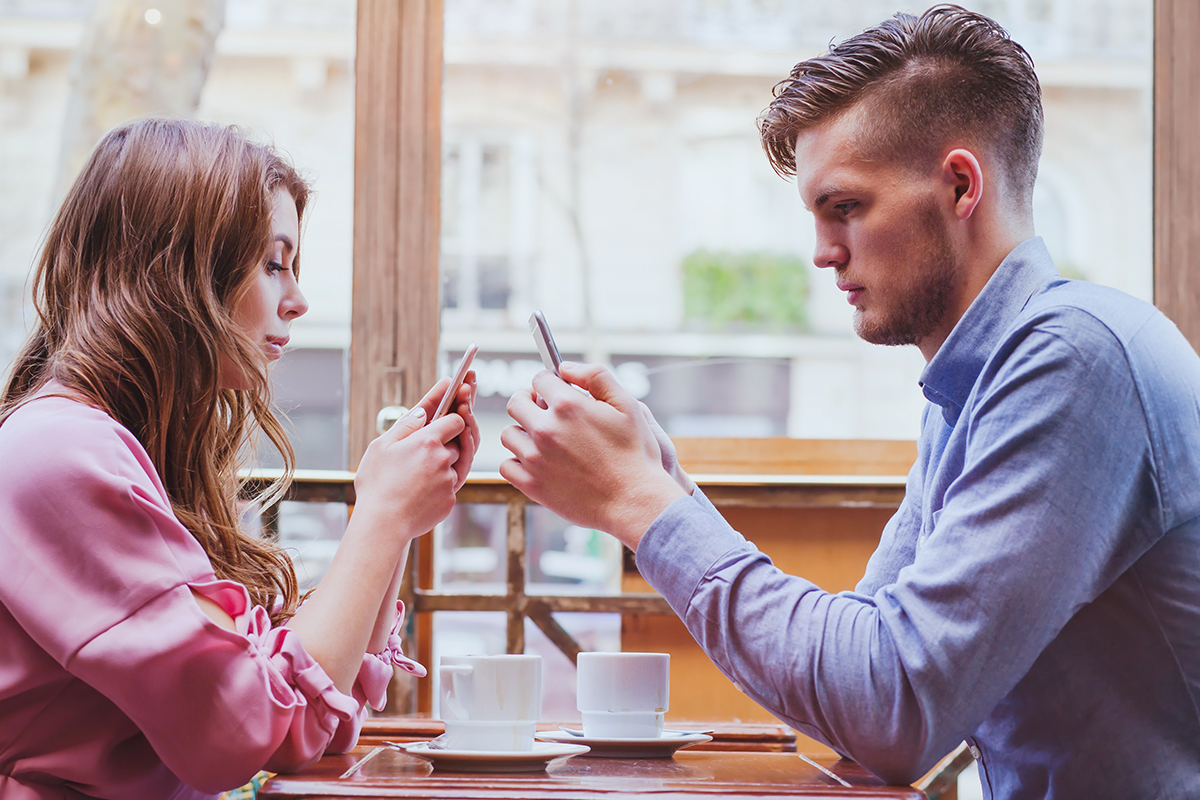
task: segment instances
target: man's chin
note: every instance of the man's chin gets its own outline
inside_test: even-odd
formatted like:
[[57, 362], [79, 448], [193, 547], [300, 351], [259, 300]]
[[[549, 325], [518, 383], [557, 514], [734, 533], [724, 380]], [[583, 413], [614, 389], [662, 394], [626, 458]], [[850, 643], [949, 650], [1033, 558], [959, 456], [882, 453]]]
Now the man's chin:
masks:
[[861, 339], [872, 344], [881, 344], [880, 337], [882, 332], [877, 320], [873, 320], [870, 315], [866, 313], [860, 308], [856, 308], [853, 315], [852, 323], [855, 334]]
[[870, 344], [886, 346], [899, 346], [915, 344], [917, 339], [909, 332], [898, 330], [893, 326], [889, 326], [886, 321], [874, 320], [860, 309], [856, 309], [853, 318], [853, 327], [857, 336]]

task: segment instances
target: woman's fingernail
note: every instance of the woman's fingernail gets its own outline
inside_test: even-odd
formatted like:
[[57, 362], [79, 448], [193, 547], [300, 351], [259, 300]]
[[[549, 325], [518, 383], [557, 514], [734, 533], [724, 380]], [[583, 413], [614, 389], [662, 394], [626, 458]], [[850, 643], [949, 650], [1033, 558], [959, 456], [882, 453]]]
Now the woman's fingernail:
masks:
[[560, 362], [561, 367], [573, 368], [579, 365], [576, 363], [578, 362], [568, 361], [565, 360]]
[[418, 418], [424, 417], [426, 413], [423, 407], [415, 407], [409, 411], [407, 416]]

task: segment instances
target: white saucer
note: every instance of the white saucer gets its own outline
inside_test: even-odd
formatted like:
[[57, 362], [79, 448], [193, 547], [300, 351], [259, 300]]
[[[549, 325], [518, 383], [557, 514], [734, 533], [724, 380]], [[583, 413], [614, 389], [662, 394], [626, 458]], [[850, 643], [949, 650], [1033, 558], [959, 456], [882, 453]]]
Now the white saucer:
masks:
[[540, 740], [557, 743], [573, 743], [587, 745], [590, 749], [589, 756], [607, 758], [670, 758], [679, 749], [693, 745], [711, 741], [713, 737], [705, 733], [692, 733], [672, 731], [657, 738], [591, 738], [560, 731], [539, 731], [534, 735]]
[[543, 771], [552, 760], [586, 753], [590, 748], [583, 744], [564, 744], [545, 742], [535, 742], [531, 751], [473, 751], [430, 748], [430, 742], [424, 741], [401, 745], [407, 753], [430, 762], [437, 769], [449, 771], [503, 773], [532, 772]]

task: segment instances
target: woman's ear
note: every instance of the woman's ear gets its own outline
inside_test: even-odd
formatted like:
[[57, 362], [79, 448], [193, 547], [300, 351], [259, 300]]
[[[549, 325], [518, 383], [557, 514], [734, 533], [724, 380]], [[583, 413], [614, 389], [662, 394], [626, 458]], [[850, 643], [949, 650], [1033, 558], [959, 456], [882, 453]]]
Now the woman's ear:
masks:
[[954, 192], [954, 213], [958, 219], [965, 220], [973, 214], [982, 197], [984, 186], [982, 169], [978, 159], [970, 150], [958, 148], [951, 151], [945, 156], [942, 167], [942, 178], [948, 187], [952, 187]]

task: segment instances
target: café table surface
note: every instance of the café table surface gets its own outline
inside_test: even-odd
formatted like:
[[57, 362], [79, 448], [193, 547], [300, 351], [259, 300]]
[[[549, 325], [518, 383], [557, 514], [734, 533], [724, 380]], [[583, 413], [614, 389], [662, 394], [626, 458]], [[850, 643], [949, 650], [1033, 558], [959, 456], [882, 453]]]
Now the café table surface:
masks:
[[763, 797], [844, 798], [878, 798], [920, 800], [926, 795], [909, 786], [886, 786], [856, 763], [825, 756], [808, 756], [851, 785], [847, 788], [794, 753], [750, 751], [679, 751], [670, 759], [621, 759], [578, 756], [552, 761], [544, 771], [518, 774], [464, 773], [436, 770], [425, 760], [391, 748], [384, 748], [347, 778], [340, 777], [375, 749], [362, 745], [345, 754], [330, 755], [298, 773], [275, 775], [258, 791], [259, 798], [279, 800], [355, 798], [426, 798], [430, 800], [480, 800], [487, 798], [534, 800], [596, 800], [651, 794], [660, 798], [713, 797], [734, 800]]
[[[666, 728], [687, 731], [711, 731], [713, 741], [694, 745], [688, 750], [755, 750], [779, 752], [796, 752], [796, 732], [785, 725], [759, 722], [701, 721], [667, 719]], [[425, 715], [370, 716], [363, 724], [358, 743], [365, 746], [377, 746], [387, 741], [404, 743], [431, 739], [445, 732], [444, 722]], [[581, 724], [578, 719], [571, 720], [539, 722], [538, 731], [557, 731], [563, 726], [580, 730]]]

